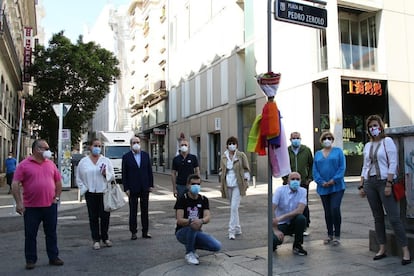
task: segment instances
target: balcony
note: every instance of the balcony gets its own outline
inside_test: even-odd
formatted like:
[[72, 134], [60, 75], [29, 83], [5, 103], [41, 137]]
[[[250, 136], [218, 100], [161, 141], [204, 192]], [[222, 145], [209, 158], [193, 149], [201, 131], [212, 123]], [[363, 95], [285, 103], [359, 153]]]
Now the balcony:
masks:
[[[16, 51], [14, 45], [11, 33], [8, 24], [6, 20], [6, 16], [4, 16], [4, 11], [0, 9], [0, 51], [6, 62], [6, 71], [9, 71], [14, 83], [15, 83], [21, 86], [21, 81], [22, 71], [20, 65], [19, 59]], [[21, 87], [18, 89], [22, 89]]]

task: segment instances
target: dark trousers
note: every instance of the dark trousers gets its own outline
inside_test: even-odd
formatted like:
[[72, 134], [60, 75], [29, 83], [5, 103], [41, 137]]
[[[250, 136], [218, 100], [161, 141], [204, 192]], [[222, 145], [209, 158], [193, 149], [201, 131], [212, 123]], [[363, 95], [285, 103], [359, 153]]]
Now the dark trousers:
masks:
[[86, 192], [85, 195], [88, 211], [91, 234], [93, 241], [96, 242], [108, 240], [108, 233], [110, 218], [110, 212], [104, 211], [103, 197], [103, 193], [94, 193]]
[[134, 234], [137, 233], [137, 223], [138, 203], [139, 198], [140, 200], [141, 222], [142, 227], [142, 231], [143, 235], [148, 233], [149, 221], [148, 215], [149, 197], [149, 192], [147, 191], [145, 192], [131, 192], [129, 198], [129, 226], [130, 232]]
[[340, 208], [345, 189], [340, 191], [325, 195], [320, 195], [323, 206], [325, 214], [325, 220], [327, 229], [327, 233], [330, 238], [334, 236], [338, 239], [340, 238], [341, 230], [341, 212]]
[[9, 173], [7, 174], [6, 175], [6, 180], [8, 185], [11, 186], [14, 174], [15, 173]]
[[[285, 235], [294, 235], [294, 238], [293, 247], [303, 244], [303, 232], [305, 231], [307, 223], [305, 217], [302, 213], [301, 215], [298, 215], [291, 220], [289, 224], [280, 224], [278, 225], [278, 229]], [[273, 233], [273, 250], [275, 250], [277, 246], [278, 245], [282, 244], [282, 240], [279, 240], [277, 236]]]
[[25, 240], [25, 254], [26, 262], [37, 262], [37, 235], [39, 227], [41, 222], [43, 222], [43, 227], [45, 236], [46, 246], [47, 253], [49, 260], [54, 260], [58, 258], [57, 235], [56, 228], [57, 230], [57, 204], [53, 204], [49, 207], [26, 207], [24, 214]]

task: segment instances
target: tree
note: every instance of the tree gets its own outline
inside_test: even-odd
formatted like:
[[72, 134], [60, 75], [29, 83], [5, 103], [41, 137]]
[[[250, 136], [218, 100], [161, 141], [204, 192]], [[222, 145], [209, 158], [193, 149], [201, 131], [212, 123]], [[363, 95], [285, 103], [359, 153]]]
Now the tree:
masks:
[[33, 94], [26, 99], [26, 118], [33, 124], [40, 126], [36, 133], [42, 138], [46, 139], [52, 149], [57, 149], [58, 139], [58, 118], [55, 114], [52, 105], [58, 103], [68, 103], [73, 105], [64, 118], [64, 129], [71, 129], [71, 143], [75, 144], [80, 141], [81, 134], [87, 130], [86, 123], [91, 119], [99, 104], [109, 92], [110, 85], [115, 83], [120, 74], [118, 66], [119, 62], [112, 52], [102, 48], [93, 42], [83, 43], [81, 35], [76, 44], [72, 44], [70, 40], [64, 36], [63, 31], [52, 36], [48, 49], [41, 45], [37, 46], [35, 50], [35, 60], [29, 71], [32, 75], [36, 84]]

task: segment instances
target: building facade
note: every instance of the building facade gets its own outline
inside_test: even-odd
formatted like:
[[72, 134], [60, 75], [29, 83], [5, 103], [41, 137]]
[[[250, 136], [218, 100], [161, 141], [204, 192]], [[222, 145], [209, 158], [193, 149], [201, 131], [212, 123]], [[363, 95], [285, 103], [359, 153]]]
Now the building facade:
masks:
[[131, 111], [131, 128], [140, 138], [143, 149], [149, 152], [154, 166], [156, 170], [165, 169], [168, 155], [169, 157], [168, 144], [168, 96], [166, 88], [167, 38], [168, 25], [165, 0], [155, 1], [144, 0], [140, 1], [131, 1], [128, 12], [130, 32], [130, 39], [127, 74], [129, 82], [128, 86], [129, 94], [129, 104]]
[[[4, 161], [9, 152], [13, 152], [20, 160], [30, 153], [31, 141], [29, 125], [21, 118], [25, 95], [32, 93], [33, 84], [30, 75], [25, 74], [25, 68], [30, 65], [32, 58], [32, 53], [35, 43], [34, 38], [37, 33], [36, 8], [37, 0], [20, 1], [4, 0], [0, 2], [0, 112], [0, 170], [4, 173]], [[17, 139], [21, 136], [20, 143]], [[20, 125], [20, 119], [22, 119], [22, 123]]]
[[[245, 151], [249, 129], [256, 115], [261, 113], [266, 98], [256, 83], [255, 76], [268, 70], [268, 16], [272, 17], [271, 24], [271, 70], [282, 74], [279, 90], [275, 98], [288, 136], [291, 131], [301, 131], [303, 142], [315, 151], [319, 149], [319, 135], [328, 129], [335, 134], [335, 145], [343, 148], [347, 159], [347, 175], [359, 175], [362, 163], [362, 148], [367, 139], [364, 121], [371, 114], [380, 114], [388, 126], [393, 127], [414, 124], [414, 76], [413, 72], [414, 56], [410, 50], [414, 43], [409, 34], [413, 32], [414, 4], [407, 0], [388, 1], [380, 0], [329, 0], [326, 5], [328, 25], [326, 29], [317, 29], [274, 20], [273, 14], [269, 15], [266, 1], [189, 1], [168, 1], [168, 62], [167, 89], [169, 93], [169, 147], [168, 164], [174, 157], [177, 139], [183, 133], [190, 141], [190, 151], [198, 156], [201, 170], [208, 175], [217, 173], [219, 156], [224, 149], [226, 140], [230, 135], [238, 136], [240, 143], [239, 148]], [[266, 180], [268, 173], [267, 157], [248, 154], [254, 172], [258, 180]]]

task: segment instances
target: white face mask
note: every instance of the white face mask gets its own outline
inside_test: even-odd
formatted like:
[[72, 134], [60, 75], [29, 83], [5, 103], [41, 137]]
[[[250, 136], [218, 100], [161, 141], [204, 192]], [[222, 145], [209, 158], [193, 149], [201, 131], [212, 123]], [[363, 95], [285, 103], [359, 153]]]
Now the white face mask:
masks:
[[324, 140], [322, 144], [323, 144], [324, 147], [331, 147], [332, 143], [332, 140], [325, 139], [327, 140]]
[[139, 151], [141, 147], [140, 144], [133, 144], [132, 149], [134, 150], [132, 151], [138, 152]]
[[180, 148], [181, 152], [186, 153], [188, 151], [188, 147], [187, 146], [183, 146]]
[[233, 152], [234, 151], [236, 150], [236, 145], [232, 144], [228, 145], [228, 150]]
[[42, 154], [44, 159], [51, 159], [52, 155], [52, 152], [49, 150], [44, 150]]
[[371, 135], [375, 137], [380, 135], [381, 131], [381, 128], [379, 127], [373, 127], [369, 129]]

